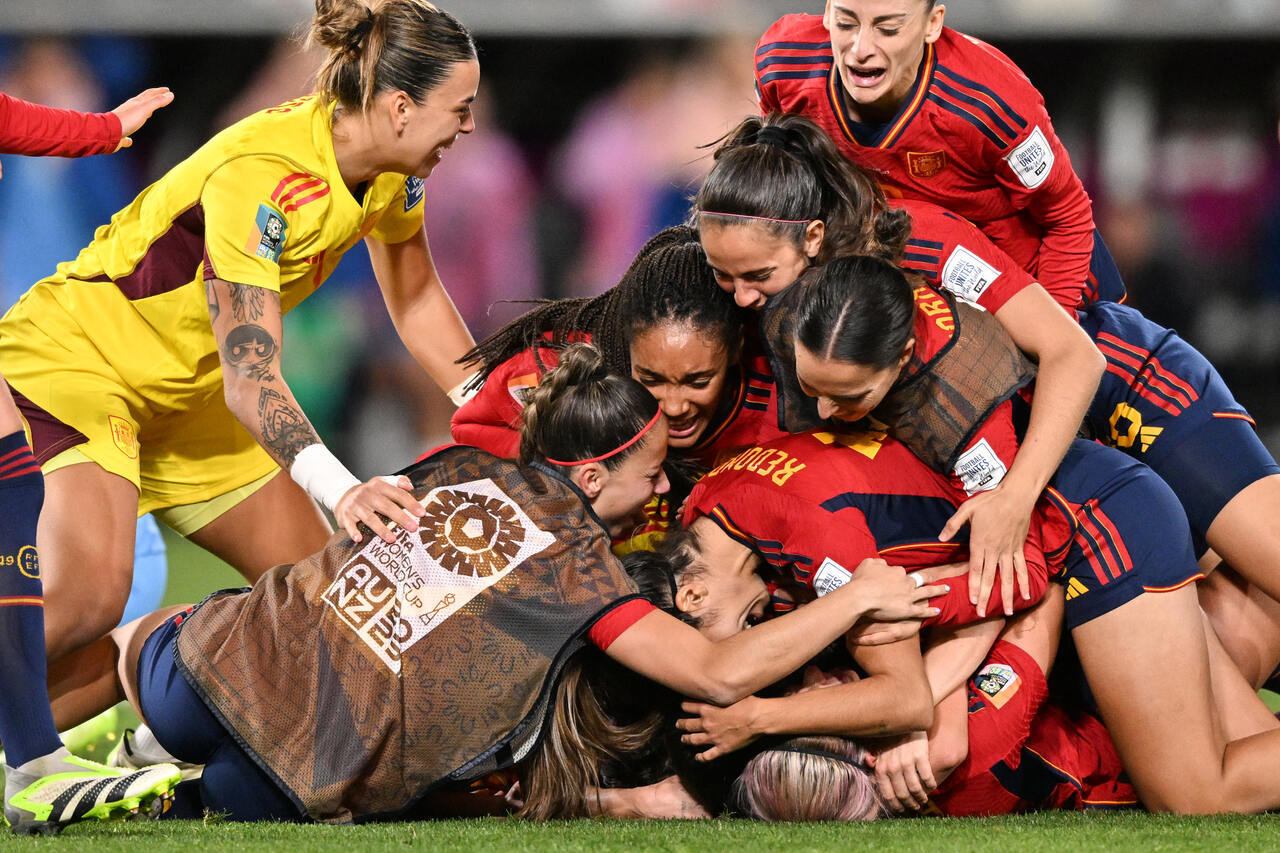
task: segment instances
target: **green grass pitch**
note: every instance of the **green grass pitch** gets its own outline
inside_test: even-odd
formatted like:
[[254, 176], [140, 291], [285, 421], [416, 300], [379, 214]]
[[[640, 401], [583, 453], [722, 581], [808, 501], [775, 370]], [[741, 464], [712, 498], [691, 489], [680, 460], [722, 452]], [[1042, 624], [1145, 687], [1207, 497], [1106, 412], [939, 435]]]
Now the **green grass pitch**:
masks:
[[576, 821], [535, 824], [499, 819], [465, 820], [352, 827], [229, 824], [224, 822], [167, 822], [75, 825], [54, 838], [32, 839], [2, 836], [0, 851], [36, 850], [90, 850], [96, 853], [209, 850], [308, 853], [423, 850], [519, 853], [530, 851], [610, 853], [614, 851], [786, 851], [892, 851], [896, 853], [1003, 853], [1110, 851], [1204, 851], [1210, 853], [1276, 850], [1280, 843], [1280, 817], [1175, 818], [1112, 812], [1108, 813], [1051, 813], [986, 820], [935, 819], [884, 821], [873, 824], [768, 825], [738, 820], [675, 822], [617, 821]]
[[[54, 838], [17, 838], [0, 829], [0, 853], [23, 850], [137, 853], [141, 851], [287, 851], [291, 853], [342, 853], [413, 850], [518, 853], [525, 851], [588, 851], [592, 853], [633, 850], [747, 853], [757, 851], [890, 851], [894, 853], [1001, 853], [1112, 851], [1204, 851], [1210, 853], [1280, 850], [1280, 815], [1253, 817], [1175, 818], [1132, 812], [1050, 813], [984, 820], [893, 820], [863, 825], [812, 824], [769, 825], [740, 820], [673, 822], [615, 821], [574, 821], [533, 824], [507, 819], [462, 820], [349, 827], [233, 824], [220, 820], [78, 824]], [[166, 531], [171, 567], [167, 603], [194, 602], [213, 589], [243, 584], [231, 569]]]

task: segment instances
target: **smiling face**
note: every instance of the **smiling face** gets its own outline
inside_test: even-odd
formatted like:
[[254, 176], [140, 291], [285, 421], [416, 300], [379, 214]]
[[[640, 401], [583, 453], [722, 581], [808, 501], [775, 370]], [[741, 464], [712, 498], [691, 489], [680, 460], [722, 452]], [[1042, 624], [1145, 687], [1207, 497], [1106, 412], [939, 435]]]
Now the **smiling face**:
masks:
[[664, 418], [660, 417], [658, 422], [641, 441], [636, 450], [626, 457], [621, 464], [611, 471], [598, 461], [571, 467], [571, 478], [588, 497], [593, 510], [614, 537], [624, 536], [637, 522], [642, 509], [655, 494], [664, 494], [671, 488], [662, 465], [667, 453], [667, 427]]
[[787, 288], [807, 269], [820, 250], [825, 233], [825, 226], [819, 219], [808, 224], [803, 241], [800, 245], [774, 233], [762, 223], [746, 220], [739, 223], [725, 224], [704, 218], [700, 223], [700, 240], [719, 287], [733, 295], [736, 303], [741, 307], [756, 310], [763, 308], [768, 298]]
[[668, 447], [677, 449], [692, 448], [701, 439], [715, 414], [725, 389], [729, 369], [737, 356], [737, 346], [732, 349], [709, 330], [698, 329], [690, 322], [663, 322], [633, 335], [630, 347], [631, 373], [659, 402], [669, 427]]
[[397, 119], [403, 122], [403, 129], [398, 141], [399, 159], [403, 160], [402, 172], [421, 178], [429, 176], [444, 154], [460, 134], [469, 134], [476, 128], [470, 107], [476, 96], [480, 78], [479, 63], [474, 60], [455, 63], [442, 83], [430, 92], [423, 103], [415, 103], [403, 93], [391, 93], [404, 96], [403, 102], [397, 102]]
[[862, 121], [883, 121], [893, 116], [910, 92], [923, 58], [926, 44], [933, 43], [941, 34], [946, 7], [939, 4], [930, 9], [927, 0], [828, 0], [823, 21], [831, 37], [833, 53], [846, 96], [846, 103], [855, 119]]
[[676, 595], [676, 604], [679, 609], [699, 619], [698, 631], [711, 640], [718, 641], [739, 633], [762, 619], [769, 600], [768, 590], [757, 572], [760, 557], [745, 546], [731, 539], [715, 522], [704, 516], [695, 520], [690, 528], [696, 539], [699, 556], [695, 570], [682, 579]]
[[871, 413], [881, 403], [900, 375], [914, 348], [914, 339], [910, 339], [896, 363], [884, 368], [862, 365], [820, 357], [798, 342], [795, 347], [796, 371], [801, 389], [806, 395], [816, 398], [819, 418], [855, 422]]

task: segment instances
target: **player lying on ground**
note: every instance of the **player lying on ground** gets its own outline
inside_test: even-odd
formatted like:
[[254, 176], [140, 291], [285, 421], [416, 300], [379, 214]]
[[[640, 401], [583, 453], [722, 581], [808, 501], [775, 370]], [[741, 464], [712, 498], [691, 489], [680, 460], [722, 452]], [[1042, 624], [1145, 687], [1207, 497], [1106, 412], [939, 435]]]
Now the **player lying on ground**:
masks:
[[[1206, 633], [1193, 582], [1199, 578], [1184, 513], [1167, 486], [1147, 468], [1112, 449], [1077, 440], [1053, 478], [1041, 506], [1043, 546], [1053, 573], [1067, 588], [1066, 622], [1100, 713], [1144, 805], [1152, 810], [1185, 813], [1269, 810], [1280, 804], [1276, 759], [1280, 754], [1280, 729], [1211, 635]], [[754, 698], [726, 710], [691, 705], [700, 716], [683, 724], [693, 745], [714, 744], [708, 757], [743, 744], [759, 733], [832, 733], [862, 735], [926, 730], [932, 719], [928, 683], [920, 686], [920, 667], [872, 676], [854, 684], [789, 699], [784, 715], [771, 714]], [[706, 515], [692, 526], [694, 552], [722, 555], [751, 549], [715, 511], [717, 482], [733, 479], [714, 473], [696, 487], [686, 510], [690, 518]], [[719, 597], [721, 561], [696, 559], [703, 588], [702, 606], [734, 611], [743, 572], [727, 573]], [[853, 496], [848, 502], [831, 502], [830, 511], [882, 513], [891, 532], [896, 499]], [[890, 549], [892, 559], [910, 567], [916, 549]], [[819, 437], [802, 435], [782, 440], [829, 448]], [[879, 437], [865, 436], [844, 450], [854, 454]], [[809, 465], [787, 484], [798, 489]], [[798, 465], [809, 455], [785, 449]], [[895, 646], [856, 652], [860, 658]], [[916, 460], [921, 476], [933, 473]]]
[[[572, 729], [580, 719], [574, 697], [551, 693], [555, 675], [587, 637], [610, 658], [679, 692], [726, 705], [785, 675], [863, 618], [922, 619], [935, 611], [923, 601], [946, 587], [918, 587], [902, 571], [875, 560], [857, 580], [814, 607], [717, 643], [643, 600], [609, 548], [609, 529], [665, 488], [666, 423], [656, 400], [634, 380], [609, 374], [596, 350], [583, 344], [569, 350], [527, 401], [520, 463], [456, 445], [429, 456], [406, 473], [427, 509], [421, 529], [358, 543], [338, 533], [324, 550], [296, 565], [276, 568], [249, 591], [216, 595], [196, 608], [152, 614], [65, 661], [99, 677], [101, 704], [126, 694], [165, 749], [184, 761], [206, 765], [199, 785], [204, 805], [238, 819], [347, 820], [403, 814], [441, 781], [473, 779], [531, 757], [543, 724]], [[524, 778], [525, 813], [542, 816], [586, 814], [590, 778], [581, 756], [557, 752], [561, 739], [552, 730], [532, 764], [551, 778], [573, 778], [552, 797], [534, 775]], [[54, 698], [54, 703], [84, 701], [84, 695]]]

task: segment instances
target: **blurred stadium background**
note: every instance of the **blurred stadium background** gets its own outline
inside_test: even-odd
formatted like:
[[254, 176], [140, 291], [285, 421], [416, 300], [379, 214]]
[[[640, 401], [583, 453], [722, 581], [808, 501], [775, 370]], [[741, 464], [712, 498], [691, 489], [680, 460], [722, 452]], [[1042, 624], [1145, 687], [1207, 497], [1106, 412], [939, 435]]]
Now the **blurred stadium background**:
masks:
[[[484, 80], [476, 133], [453, 149], [428, 183], [427, 232], [446, 283], [478, 338], [519, 310], [497, 301], [595, 292], [611, 284], [649, 234], [684, 217], [688, 195], [708, 166], [708, 144], [754, 108], [751, 68], [753, 42], [773, 18], [790, 11], [821, 11], [820, 0], [445, 0], [443, 5], [474, 29], [480, 45]], [[1131, 301], [1154, 319], [1179, 330], [1210, 356], [1255, 416], [1274, 453], [1280, 448], [1280, 281], [1280, 0], [954, 0], [947, 23], [993, 42], [1017, 62], [1044, 93], [1057, 128], [1095, 202], [1096, 217], [1130, 287]], [[0, 301], [5, 307], [58, 262], [69, 258], [140, 187], [190, 152], [213, 132], [250, 112], [306, 91], [317, 60], [292, 41], [314, 9], [306, 0], [4, 0], [0, 13], [0, 90], [32, 100], [81, 109], [107, 109], [147, 85], [169, 85], [178, 97], [137, 136], [135, 148], [115, 157], [73, 161], [5, 157], [0, 185]], [[351, 255], [334, 279], [290, 316], [285, 374], [327, 441], [363, 477], [396, 469], [446, 437], [448, 409], [396, 340], [364, 258]]]

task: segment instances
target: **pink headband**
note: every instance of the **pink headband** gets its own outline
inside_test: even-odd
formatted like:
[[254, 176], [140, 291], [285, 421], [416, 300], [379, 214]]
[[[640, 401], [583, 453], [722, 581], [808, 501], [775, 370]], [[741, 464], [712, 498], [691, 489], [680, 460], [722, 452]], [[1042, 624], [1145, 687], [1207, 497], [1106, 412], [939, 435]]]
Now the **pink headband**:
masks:
[[554, 465], [570, 467], [601, 461], [619, 454], [639, 441], [655, 426], [662, 414], [660, 407], [650, 421], [632, 438], [617, 448], [601, 455], [591, 458], [573, 461], [562, 461], [546, 458], [546, 461]]
[[786, 224], [806, 224], [814, 220], [808, 219], [793, 220], [789, 219], [780, 219], [769, 217], [711, 211], [698, 211], [698, 215], [707, 215], [734, 218], [761, 220]]

